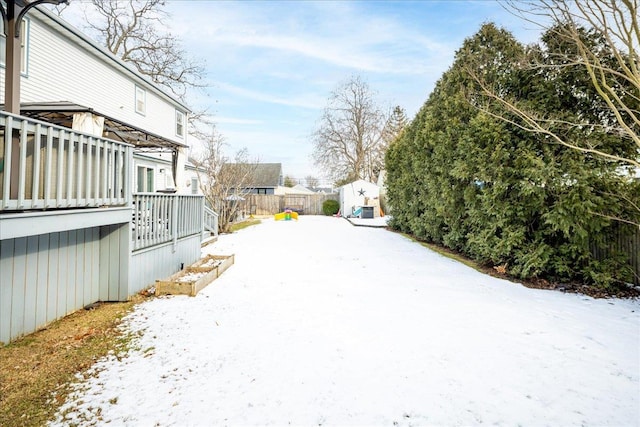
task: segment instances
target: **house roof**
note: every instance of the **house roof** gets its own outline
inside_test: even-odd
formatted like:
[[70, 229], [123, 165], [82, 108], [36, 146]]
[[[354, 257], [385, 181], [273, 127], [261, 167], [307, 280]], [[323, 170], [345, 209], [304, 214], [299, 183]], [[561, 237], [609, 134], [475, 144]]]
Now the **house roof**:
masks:
[[131, 125], [110, 117], [91, 108], [68, 102], [43, 102], [39, 103], [23, 103], [20, 105], [21, 115], [44, 121], [58, 125], [70, 128], [72, 127], [73, 117], [74, 113], [88, 112], [105, 118], [104, 126], [105, 136], [111, 139], [120, 140], [134, 145], [138, 151], [156, 151], [166, 149], [174, 149], [178, 147], [186, 147], [186, 145], [165, 138], [140, 128]]
[[282, 167], [281, 163], [261, 163], [256, 165], [255, 166], [254, 175], [253, 179], [252, 186], [261, 188], [266, 187], [277, 187], [280, 183], [280, 178], [282, 175]]
[[249, 186], [254, 188], [277, 187], [280, 183], [280, 178], [282, 175], [282, 163], [260, 163], [252, 165], [254, 167], [253, 178]]
[[[247, 181], [246, 188], [275, 188], [279, 186], [282, 174], [282, 167], [281, 163], [248, 163], [245, 167], [254, 169], [252, 179]], [[225, 170], [227, 168], [233, 168], [237, 167], [238, 163], [226, 163], [222, 166]]]

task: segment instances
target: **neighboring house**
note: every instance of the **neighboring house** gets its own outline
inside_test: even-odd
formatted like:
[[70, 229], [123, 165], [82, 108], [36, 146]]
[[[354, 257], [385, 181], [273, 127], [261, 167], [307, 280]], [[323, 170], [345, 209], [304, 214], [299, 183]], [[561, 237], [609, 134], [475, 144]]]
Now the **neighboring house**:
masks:
[[284, 180], [281, 163], [263, 163], [255, 165], [253, 176], [253, 178], [248, 186], [249, 188], [249, 192], [253, 194], [275, 194], [276, 188], [283, 185]]
[[[244, 185], [239, 192], [243, 194], [255, 194], [274, 195], [278, 186], [283, 186], [284, 180], [281, 163], [261, 163], [257, 164], [250, 164], [246, 167], [254, 169], [252, 176]], [[222, 166], [228, 168], [232, 168], [236, 167], [236, 163], [228, 163]], [[243, 169], [246, 165], [242, 165]]]
[[[21, 36], [23, 57], [21, 83], [20, 116], [0, 112], [0, 342], [5, 343], [96, 301], [121, 301], [198, 259], [204, 218], [203, 196], [163, 194], [156, 192], [176, 186], [179, 193], [190, 192], [182, 172], [186, 170], [187, 107], [65, 22], [46, 10], [36, 6], [27, 13]], [[4, 68], [0, 66], [0, 83], [4, 85]]]
[[320, 187], [313, 187], [312, 190], [313, 191], [316, 193], [328, 194], [332, 194], [336, 193], [336, 190], [332, 187], [322, 187], [318, 186]]
[[341, 215], [345, 217], [359, 216], [364, 218], [369, 217], [371, 218], [380, 216], [379, 201], [380, 189], [377, 185], [364, 180], [358, 180], [345, 185], [339, 188], [340, 198], [339, 197]]

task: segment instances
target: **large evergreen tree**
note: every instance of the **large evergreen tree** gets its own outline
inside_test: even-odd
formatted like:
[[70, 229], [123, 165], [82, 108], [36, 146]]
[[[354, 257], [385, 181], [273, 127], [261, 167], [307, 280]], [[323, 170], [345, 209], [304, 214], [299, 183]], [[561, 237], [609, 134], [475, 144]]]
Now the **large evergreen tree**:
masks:
[[[607, 109], [593, 102], [587, 78], [576, 74], [572, 68], [523, 68], [519, 66], [525, 55], [539, 55], [540, 59], [558, 57], [553, 53], [569, 47], [553, 38], [553, 33], [546, 34], [542, 45], [526, 49], [507, 32], [487, 23], [472, 37], [466, 40], [456, 55], [454, 64], [441, 78], [426, 103], [400, 138], [390, 146], [386, 159], [389, 204], [393, 207], [393, 227], [462, 252], [482, 262], [522, 278], [541, 277], [557, 280], [610, 281], [612, 276], [624, 277], [624, 269], [611, 270], [618, 260], [608, 263], [609, 270], [592, 258], [589, 246], [595, 235], [605, 240], [611, 224], [608, 218], [600, 213], [604, 208], [617, 215], [625, 214], [625, 207], [620, 198], [611, 195], [626, 190], [614, 164], [598, 156], [590, 156], [547, 141], [543, 135], [528, 132], [515, 121], [504, 120], [510, 113], [501, 109], [502, 120], [487, 112], [502, 108], [501, 102], [481, 97], [481, 91], [488, 85], [504, 97], [517, 97], [534, 108], [565, 117], [567, 122], [576, 117], [603, 118]], [[568, 128], [557, 132], [572, 132], [571, 137], [592, 145], [601, 144], [604, 136], [596, 125], [592, 128]], [[607, 147], [616, 147], [615, 141], [608, 141]]]

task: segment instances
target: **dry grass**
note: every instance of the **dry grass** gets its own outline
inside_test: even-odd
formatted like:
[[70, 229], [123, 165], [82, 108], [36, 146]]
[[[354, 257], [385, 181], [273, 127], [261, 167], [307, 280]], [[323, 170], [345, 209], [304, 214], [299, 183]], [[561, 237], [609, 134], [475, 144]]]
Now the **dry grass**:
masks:
[[439, 245], [418, 240], [413, 236], [404, 233], [400, 233], [441, 255], [455, 260], [482, 273], [510, 281], [524, 286], [529, 288], [550, 290], [573, 293], [581, 293], [596, 298], [608, 298], [612, 297], [621, 298], [640, 298], [640, 291], [635, 288], [622, 285], [608, 288], [601, 288], [579, 283], [559, 283], [551, 282], [541, 278], [522, 279], [509, 275], [507, 271], [507, 264], [494, 266], [483, 265], [457, 252]]
[[261, 219], [248, 219], [241, 222], [235, 223], [231, 225], [230, 232], [235, 232], [251, 226], [257, 225], [261, 223]]
[[88, 369], [95, 361], [111, 352], [118, 353], [127, 349], [130, 337], [117, 328], [121, 321], [136, 303], [140, 302], [146, 297], [138, 295], [128, 302], [96, 304], [89, 309], [81, 310], [51, 324], [47, 328], [20, 339], [4, 347], [0, 347], [0, 426], [6, 427], [41, 426], [51, 419], [70, 391], [70, 384], [74, 381], [75, 375]]

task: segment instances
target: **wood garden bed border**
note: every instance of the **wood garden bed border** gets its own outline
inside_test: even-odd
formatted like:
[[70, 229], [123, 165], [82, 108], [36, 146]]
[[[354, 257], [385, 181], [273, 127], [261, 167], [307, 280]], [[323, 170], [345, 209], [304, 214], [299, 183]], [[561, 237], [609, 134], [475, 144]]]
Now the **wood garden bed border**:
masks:
[[[202, 258], [193, 264], [163, 280], [156, 280], [155, 291], [155, 295], [185, 295], [194, 296], [201, 290], [217, 278], [233, 264], [235, 256], [233, 255], [208, 255]], [[203, 273], [193, 280], [185, 280], [184, 276], [191, 274], [197, 275], [199, 273]], [[212, 262], [221, 261], [212, 266], [206, 265]]]

